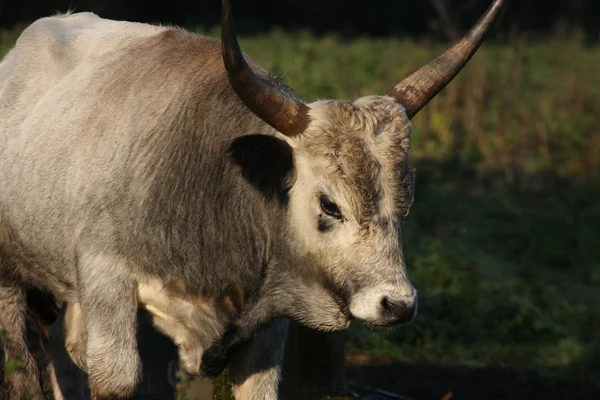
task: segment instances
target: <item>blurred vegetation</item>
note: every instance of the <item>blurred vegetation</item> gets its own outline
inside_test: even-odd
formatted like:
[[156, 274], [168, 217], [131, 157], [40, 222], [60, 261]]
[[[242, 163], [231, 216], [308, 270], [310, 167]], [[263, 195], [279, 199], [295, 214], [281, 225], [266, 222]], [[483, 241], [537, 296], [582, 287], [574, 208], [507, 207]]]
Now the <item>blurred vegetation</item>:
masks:
[[[253, 0], [249, 1], [233, 0], [232, 4], [238, 33], [255, 34], [279, 26], [289, 30], [305, 28], [320, 34], [336, 32], [352, 38], [364, 34], [383, 37], [392, 35], [407, 36], [436, 35], [444, 38], [451, 31], [466, 31], [492, 2], [492, 0], [427, 0], [421, 1], [399, 0], [373, 0], [368, 3], [349, 3], [344, 0]], [[143, 22], [155, 22], [189, 26], [213, 24], [219, 21], [221, 0], [157, 0], [152, 2], [139, 0], [1, 0], [0, 5], [0, 28], [13, 28], [16, 24], [70, 9], [78, 11], [90, 11], [106, 18]], [[509, 32], [536, 36], [549, 34], [557, 30], [572, 29], [580, 30], [590, 42], [598, 42], [600, 35], [598, 20], [600, 16], [600, 3], [596, 0], [520, 0], [507, 1], [490, 35], [503, 38]], [[442, 20], [436, 10], [444, 9]]]
[[219, 377], [214, 380], [213, 387], [213, 400], [234, 400], [231, 383], [228, 378], [228, 373], [226, 369]]
[[[406, 225], [404, 248], [410, 274], [420, 294], [419, 316], [413, 323], [389, 333], [374, 332], [354, 323], [348, 335], [349, 351], [410, 362], [532, 368], [600, 379], [600, 212], [600, 47], [586, 47], [579, 36], [557, 37], [540, 42], [515, 38], [507, 45], [485, 44], [458, 77], [413, 120], [412, 158], [417, 170], [416, 198]], [[365, 38], [346, 41], [337, 36], [315, 37], [306, 32], [287, 33], [275, 29], [267, 34], [240, 39], [243, 50], [266, 68], [283, 75], [300, 96], [310, 101], [319, 98], [354, 98], [365, 95], [383, 94], [402, 78], [444, 50], [445, 46], [425, 41]], [[219, 37], [217, 28], [206, 34]]]
[[[413, 120], [412, 156], [417, 172], [415, 203], [405, 227], [404, 248], [411, 276], [420, 294], [419, 315], [413, 323], [389, 333], [373, 332], [355, 323], [347, 336], [350, 351], [410, 362], [529, 368], [600, 379], [600, 191], [600, 48], [584, 46], [579, 37], [556, 37], [539, 43], [516, 38], [508, 45], [485, 44], [458, 77]], [[335, 36], [316, 38], [307, 33], [288, 34], [275, 30], [269, 34], [240, 41], [243, 50], [264, 66], [283, 73], [299, 95], [311, 100], [318, 98], [352, 98], [384, 92], [402, 78], [445, 49], [426, 40], [364, 39], [345, 41]]]
[[[419, 314], [415, 322], [392, 332], [374, 332], [354, 323], [348, 335], [349, 351], [409, 362], [526, 368], [600, 380], [600, 205], [600, 48], [585, 46], [580, 37], [557, 37], [535, 43], [514, 37], [506, 46], [487, 42], [455, 80], [413, 120], [412, 158], [417, 170], [416, 199], [406, 225], [404, 247], [410, 274], [420, 294]], [[335, 35], [316, 37], [305, 31], [289, 33], [276, 29], [264, 34], [240, 39], [242, 49], [263, 66], [283, 75], [300, 96], [310, 101], [319, 98], [350, 98], [386, 92], [395, 83], [444, 49], [442, 45], [423, 40], [357, 38], [349, 41]], [[0, 55], [15, 41], [16, 32], [0, 33]], [[208, 35], [218, 36], [218, 30], [209, 30]]]

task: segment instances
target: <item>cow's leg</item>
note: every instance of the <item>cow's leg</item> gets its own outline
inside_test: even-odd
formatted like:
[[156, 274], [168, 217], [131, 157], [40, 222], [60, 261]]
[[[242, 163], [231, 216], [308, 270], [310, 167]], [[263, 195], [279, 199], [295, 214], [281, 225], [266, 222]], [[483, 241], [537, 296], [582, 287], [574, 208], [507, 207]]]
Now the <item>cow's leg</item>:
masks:
[[236, 400], [276, 400], [278, 396], [278, 385], [280, 380], [289, 320], [281, 318], [276, 320], [256, 335], [248, 346], [238, 354], [232, 357], [229, 369], [230, 379], [233, 384], [233, 390]]
[[[0, 330], [5, 332], [3, 347], [5, 368], [5, 379], [9, 387], [9, 400], [33, 399], [43, 399], [40, 377], [37, 365], [27, 347], [26, 316], [26, 294], [23, 288], [0, 281]], [[3, 268], [2, 259], [0, 253], [0, 268]], [[18, 365], [20, 360], [22, 364]]]
[[[66, 310], [52, 326], [50, 334], [51, 376], [55, 400], [85, 400], [90, 398], [89, 389], [83, 364], [85, 355], [85, 330], [82, 313], [78, 303], [73, 303], [68, 305]], [[156, 400], [171, 400], [175, 398], [175, 377], [171, 368], [173, 364], [177, 365], [177, 349], [171, 341], [155, 329], [147, 313], [143, 312], [138, 312], [138, 350], [143, 363], [143, 378], [138, 386], [135, 399]]]
[[73, 362], [83, 371], [87, 371], [86, 358], [86, 348], [87, 336], [84, 319], [80, 303], [70, 303], [67, 304], [64, 316], [64, 327], [62, 331], [62, 340], [64, 340], [64, 346]]
[[69, 303], [51, 327], [49, 338], [49, 353], [52, 361], [49, 367], [49, 373], [55, 400], [85, 400], [90, 398], [89, 389], [87, 383], [87, 377], [85, 373], [85, 343], [86, 337], [83, 317], [79, 303]]
[[137, 347], [137, 323], [136, 319], [137, 303], [136, 286], [125, 264], [117, 259], [96, 254], [82, 254], [79, 258], [78, 271], [79, 297], [87, 334], [86, 353], [86, 364], [92, 400], [129, 398], [134, 394], [141, 372], [141, 365]]

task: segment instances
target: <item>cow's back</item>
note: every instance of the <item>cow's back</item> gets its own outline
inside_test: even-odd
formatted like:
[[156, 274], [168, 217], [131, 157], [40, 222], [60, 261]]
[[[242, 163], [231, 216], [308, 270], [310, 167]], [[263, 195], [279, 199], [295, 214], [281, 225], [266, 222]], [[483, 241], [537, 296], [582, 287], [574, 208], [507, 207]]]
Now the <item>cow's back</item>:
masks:
[[78, 13], [42, 18], [34, 22], [22, 32], [14, 47], [0, 64], [0, 96], [2, 108], [2, 119], [13, 117], [14, 113], [6, 114], [18, 106], [23, 111], [19, 114], [25, 115], [33, 109], [38, 100], [54, 86], [69, 83], [64, 81], [77, 67], [92, 70], [99, 65], [98, 61], [113, 54], [120, 52], [140, 39], [153, 36], [168, 28], [144, 24], [103, 19], [92, 13]]

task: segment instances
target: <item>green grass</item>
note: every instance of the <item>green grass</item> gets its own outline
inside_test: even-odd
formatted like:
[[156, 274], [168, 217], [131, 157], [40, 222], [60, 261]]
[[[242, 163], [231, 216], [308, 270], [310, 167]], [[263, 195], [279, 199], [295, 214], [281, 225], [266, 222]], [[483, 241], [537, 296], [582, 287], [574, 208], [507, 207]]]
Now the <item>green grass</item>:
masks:
[[[517, 40], [506, 46], [485, 45], [460, 75], [413, 120], [412, 156], [417, 169], [416, 199], [405, 227], [405, 251], [410, 274], [420, 293], [419, 317], [412, 324], [389, 333], [373, 332], [355, 323], [348, 336], [349, 350], [411, 362], [530, 368], [600, 380], [600, 196], [600, 48], [583, 48], [576, 40], [553, 40], [532, 44]], [[285, 75], [298, 94], [308, 100], [327, 97], [352, 99], [364, 95], [383, 93], [403, 77], [443, 50], [443, 46], [397, 39], [343, 41], [334, 36], [315, 38], [305, 33], [289, 34], [277, 32], [241, 41], [242, 48], [259, 63]]]
[[[416, 199], [405, 227], [405, 250], [410, 274], [421, 295], [418, 320], [391, 333], [373, 332], [355, 324], [348, 335], [349, 350], [411, 362], [531, 368], [600, 380], [600, 203], [600, 48], [586, 48], [576, 40], [551, 39], [532, 44], [516, 38], [509, 46], [485, 45], [460, 75], [413, 120], [414, 131], [411, 153], [417, 170]], [[382, 93], [443, 49], [442, 45], [394, 38], [380, 40], [361, 38], [346, 42], [333, 35], [317, 38], [305, 32], [289, 33], [275, 30], [270, 33], [240, 40], [243, 50], [263, 66], [283, 75], [301, 97], [311, 101], [318, 98], [354, 98], [364, 95]], [[4, 52], [16, 34], [3, 32], [0, 37]]]
[[[455, 80], [415, 118], [411, 153], [417, 169], [416, 199], [405, 227], [405, 250], [410, 274], [420, 293], [420, 310], [416, 322], [390, 333], [373, 332], [355, 323], [348, 336], [349, 350], [410, 362], [529, 368], [600, 379], [600, 253], [600, 206], [597, 201], [600, 193], [600, 48], [585, 48], [576, 40], [552, 39], [531, 44], [517, 39], [507, 46], [485, 45]], [[353, 98], [383, 92], [443, 50], [443, 45], [392, 38], [383, 40], [363, 38], [345, 42], [334, 35], [317, 38], [305, 32], [293, 33], [277, 32], [240, 40], [243, 50], [262, 65], [284, 76], [302, 98], [313, 100], [319, 98]], [[218, 37], [218, 30], [208, 33]]]
[[[416, 321], [391, 333], [373, 332], [355, 323], [348, 336], [349, 350], [410, 362], [529, 368], [600, 379], [600, 254], [600, 206], [597, 201], [600, 196], [600, 48], [584, 48], [578, 41], [556, 39], [534, 44], [518, 40], [506, 46], [485, 45], [458, 77], [414, 119], [412, 155], [417, 170], [416, 199], [405, 227], [405, 251], [411, 276], [420, 293], [420, 311]], [[335, 36], [316, 38], [308, 33], [275, 32], [241, 40], [243, 50], [262, 65], [284, 76], [302, 98], [313, 100], [319, 98], [353, 98], [383, 92], [443, 50], [443, 45], [397, 39], [376, 40], [365, 38], [346, 42]]]

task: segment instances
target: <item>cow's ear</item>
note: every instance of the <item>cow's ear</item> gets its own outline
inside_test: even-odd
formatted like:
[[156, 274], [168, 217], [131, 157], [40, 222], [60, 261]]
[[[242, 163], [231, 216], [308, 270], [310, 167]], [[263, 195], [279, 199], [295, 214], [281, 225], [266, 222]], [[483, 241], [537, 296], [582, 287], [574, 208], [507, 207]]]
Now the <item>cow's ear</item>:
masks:
[[260, 134], [252, 134], [236, 138], [229, 148], [231, 156], [235, 163], [240, 166], [243, 177], [264, 194], [269, 197], [285, 195], [289, 189], [293, 186], [295, 179], [293, 152], [292, 148], [284, 141], [274, 137]]

